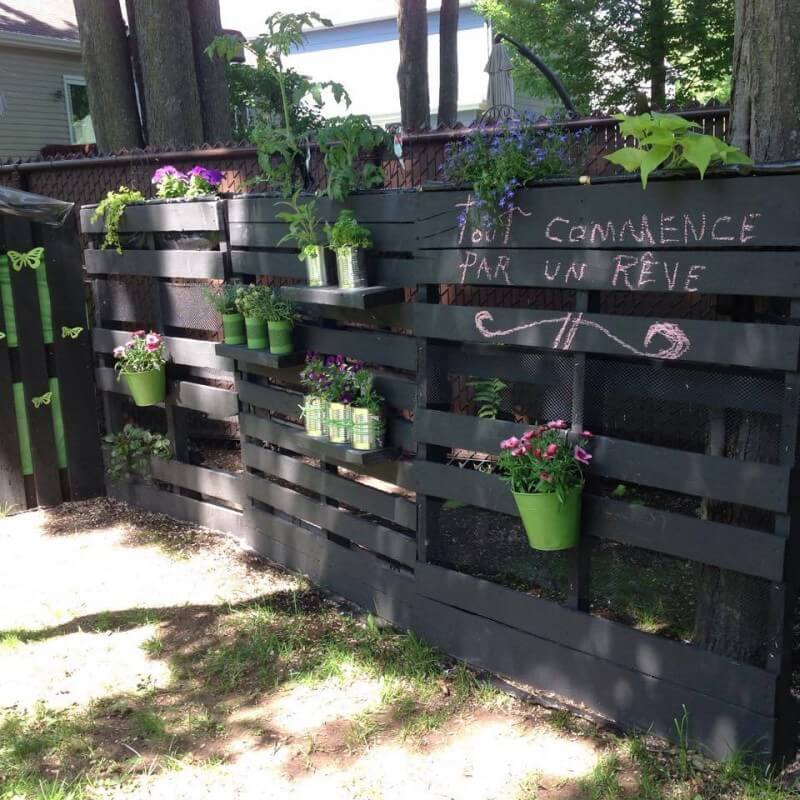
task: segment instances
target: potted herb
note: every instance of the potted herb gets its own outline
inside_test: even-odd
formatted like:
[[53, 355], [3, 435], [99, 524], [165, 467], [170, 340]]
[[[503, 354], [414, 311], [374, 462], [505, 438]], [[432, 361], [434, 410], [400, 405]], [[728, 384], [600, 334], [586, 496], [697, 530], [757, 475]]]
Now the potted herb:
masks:
[[360, 288], [368, 285], [365, 254], [365, 250], [373, 246], [369, 229], [358, 224], [351, 210], [343, 209], [333, 225], [326, 224], [326, 230], [329, 240], [329, 245], [336, 255], [337, 270], [339, 287], [345, 289]]
[[304, 404], [301, 408], [301, 415], [304, 420], [306, 431], [310, 436], [321, 437], [328, 435], [328, 392], [330, 385], [330, 375], [323, 356], [309, 351], [306, 356], [306, 365], [300, 375], [301, 384], [307, 393], [304, 399]]
[[293, 352], [292, 332], [296, 313], [294, 304], [281, 296], [279, 290], [271, 290], [269, 300], [267, 322], [270, 352], [279, 355]]
[[237, 286], [225, 282], [217, 288], [205, 287], [203, 291], [205, 297], [209, 304], [215, 308], [222, 318], [224, 343], [232, 345], [244, 344], [246, 340], [244, 320], [243, 316], [238, 309], [236, 304]]
[[276, 217], [289, 226], [289, 232], [278, 241], [279, 246], [288, 241], [294, 241], [299, 249], [298, 258], [306, 264], [308, 285], [312, 287], [327, 286], [331, 283], [328, 273], [325, 258], [325, 248], [318, 241], [319, 220], [316, 216], [316, 201], [314, 197], [305, 203], [298, 203], [300, 191], [293, 194], [290, 200], [281, 202], [276, 205], [286, 205], [292, 210], [279, 212]]
[[102, 249], [114, 248], [118, 253], [122, 254], [122, 242], [119, 231], [119, 227], [126, 207], [131, 204], [145, 202], [145, 197], [137, 190], [133, 190], [121, 185], [118, 190], [108, 192], [106, 196], [97, 206], [90, 219], [93, 223], [102, 217], [106, 228], [105, 236], [102, 245]]
[[147, 480], [151, 475], [150, 465], [152, 456], [167, 460], [172, 456], [172, 445], [167, 437], [144, 429], [129, 423], [119, 432], [105, 436], [104, 441], [110, 447], [108, 473], [112, 481], [119, 481], [137, 476]]
[[115, 367], [119, 377], [124, 378], [136, 405], [141, 406], [155, 405], [164, 401], [166, 394], [165, 365], [166, 361], [166, 350], [162, 336], [157, 333], [140, 330], [133, 333], [131, 339], [125, 344], [114, 349], [113, 354], [116, 361]]
[[237, 287], [235, 303], [236, 307], [243, 316], [245, 325], [247, 345], [248, 349], [262, 349], [267, 347], [267, 321], [269, 317], [271, 299], [269, 289], [261, 285], [253, 284], [251, 285]]
[[503, 478], [509, 483], [531, 546], [538, 550], [560, 550], [575, 547], [579, 536], [582, 489], [584, 484], [583, 468], [593, 458], [586, 450], [591, 434], [586, 430], [574, 445], [567, 437], [567, 424], [561, 419], [529, 430], [519, 438], [512, 437], [501, 442], [498, 465]]
[[384, 423], [383, 418], [383, 399], [373, 387], [373, 375], [360, 364], [354, 367], [351, 381], [353, 392], [353, 398], [351, 404], [352, 426], [352, 442], [354, 449], [363, 450], [372, 450], [383, 446]]

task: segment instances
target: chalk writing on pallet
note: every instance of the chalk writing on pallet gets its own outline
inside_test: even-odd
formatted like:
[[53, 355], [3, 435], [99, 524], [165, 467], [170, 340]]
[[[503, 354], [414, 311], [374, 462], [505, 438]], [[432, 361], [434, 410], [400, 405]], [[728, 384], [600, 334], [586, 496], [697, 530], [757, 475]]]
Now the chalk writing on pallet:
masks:
[[[484, 338], [504, 338], [526, 330], [550, 325], [559, 326], [551, 343], [552, 348], [566, 351], [571, 349], [578, 331], [582, 328], [597, 331], [634, 355], [669, 360], [677, 360], [689, 351], [691, 343], [687, 335], [677, 324], [669, 322], [655, 322], [648, 327], [643, 342], [644, 349], [640, 349], [613, 334], [609, 329], [592, 320], [585, 317], [583, 313], [571, 313], [551, 319], [535, 321], [503, 330], [493, 330], [486, 326], [494, 321], [492, 314], [487, 310], [481, 310], [475, 314], [475, 327]], [[667, 340], [667, 346], [657, 351], [646, 350], [657, 336]]]

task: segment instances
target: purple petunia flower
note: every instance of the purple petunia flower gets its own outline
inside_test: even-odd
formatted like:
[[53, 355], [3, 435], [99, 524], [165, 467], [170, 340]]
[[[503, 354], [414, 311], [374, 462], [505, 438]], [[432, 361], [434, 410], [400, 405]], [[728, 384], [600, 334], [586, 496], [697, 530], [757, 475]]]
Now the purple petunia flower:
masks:
[[209, 169], [196, 164], [187, 174], [191, 177], [196, 177], [204, 181], [212, 186], [219, 186], [224, 178], [223, 173], [217, 170]]
[[155, 172], [151, 180], [152, 184], [157, 185], [167, 178], [172, 177], [182, 181], [188, 181], [188, 176], [171, 165], [166, 165], [166, 166], [158, 168]]

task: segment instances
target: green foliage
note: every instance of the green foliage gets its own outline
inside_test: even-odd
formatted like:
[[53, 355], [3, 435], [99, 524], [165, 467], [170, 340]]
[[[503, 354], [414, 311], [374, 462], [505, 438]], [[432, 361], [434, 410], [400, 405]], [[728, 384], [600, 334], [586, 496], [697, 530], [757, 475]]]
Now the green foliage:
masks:
[[605, 157], [609, 161], [622, 167], [629, 172], [640, 171], [642, 186], [646, 188], [649, 175], [657, 168], [673, 169], [693, 166], [697, 168], [702, 180], [709, 164], [752, 164], [752, 160], [738, 148], [727, 144], [715, 136], [695, 133], [692, 129], [700, 126], [675, 114], [646, 113], [638, 116], [614, 115], [620, 122], [620, 131], [623, 136], [637, 138], [637, 147], [624, 147]]
[[117, 191], [109, 191], [104, 199], [99, 203], [92, 216], [93, 223], [102, 217], [106, 228], [102, 249], [113, 247], [119, 253], [123, 253], [119, 237], [119, 227], [126, 205], [144, 202], [146, 198], [137, 190], [132, 190], [125, 186], [120, 186]]
[[289, 225], [289, 232], [279, 240], [278, 245], [293, 240], [299, 248], [298, 259], [303, 260], [308, 256], [313, 256], [319, 244], [319, 231], [320, 221], [316, 215], [316, 199], [312, 197], [305, 203], [299, 203], [300, 190], [296, 190], [289, 200], [280, 202], [275, 205], [286, 206], [292, 210], [276, 213], [277, 219]]
[[358, 408], [366, 408], [372, 413], [378, 415], [382, 411], [383, 399], [374, 387], [374, 377], [370, 371], [361, 366], [353, 371], [351, 379], [351, 387], [353, 395], [351, 406]]
[[120, 432], [106, 435], [103, 440], [110, 446], [110, 455], [108, 473], [113, 481], [128, 479], [135, 475], [146, 479], [150, 477], [150, 460], [153, 456], [168, 460], [172, 455], [172, 445], [166, 437], [127, 423]]
[[327, 193], [330, 198], [340, 201], [354, 191], [384, 185], [384, 175], [381, 167], [364, 158], [389, 142], [390, 138], [388, 133], [380, 127], [372, 125], [371, 120], [368, 115], [351, 115], [344, 117], [334, 117], [326, 121], [318, 130], [316, 138], [323, 156], [327, 174]]
[[268, 315], [266, 319], [273, 322], [279, 322], [284, 321], [293, 322], [296, 315], [296, 307], [291, 301], [281, 296], [280, 290], [272, 289], [269, 293]]
[[265, 321], [269, 320], [271, 311], [271, 291], [265, 286], [257, 284], [237, 286], [235, 303], [236, 307], [243, 316], [250, 319], [256, 319]]
[[581, 797], [587, 800], [622, 800], [623, 794], [618, 775], [621, 766], [618, 757], [613, 754], [598, 761], [589, 775], [580, 779], [577, 785], [582, 792]]
[[220, 314], [233, 314], [237, 312], [236, 300], [237, 290], [238, 286], [228, 283], [224, 283], [218, 287], [204, 287], [203, 292], [204, 297], [211, 306]]
[[329, 240], [329, 246], [334, 250], [347, 247], [368, 249], [372, 246], [371, 233], [367, 227], [359, 225], [352, 211], [348, 209], [342, 209], [333, 225], [326, 223], [325, 230]]
[[474, 389], [473, 399], [478, 406], [477, 417], [484, 419], [496, 419], [501, 406], [503, 392], [508, 385], [498, 378], [488, 379], [473, 378], [467, 381], [466, 385]]

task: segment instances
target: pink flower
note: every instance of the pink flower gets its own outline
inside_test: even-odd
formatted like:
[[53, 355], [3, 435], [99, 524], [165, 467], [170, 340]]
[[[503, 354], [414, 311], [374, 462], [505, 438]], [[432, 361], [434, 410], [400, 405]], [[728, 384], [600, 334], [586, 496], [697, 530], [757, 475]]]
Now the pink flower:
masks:
[[544, 471], [541, 471], [539, 476], [541, 480], [542, 480], [546, 482], [551, 482], [552, 481], [552, 477], [548, 472]]
[[148, 351], [152, 352], [158, 349], [161, 343], [161, 339], [159, 335], [152, 332], [145, 337], [145, 346]]
[[524, 445], [520, 445], [522, 446], [515, 447], [512, 451], [512, 455], [517, 457], [520, 456], [524, 455], [526, 453], [526, 449]]
[[141, 338], [145, 337], [145, 331], [143, 330], [138, 330], [133, 332], [132, 336], [135, 338]]
[[574, 456], [575, 460], [583, 464], [588, 465], [593, 456], [590, 454], [580, 446], [576, 445], [574, 449]]
[[518, 438], [513, 436], [505, 440], [500, 443], [500, 449], [508, 450], [517, 447], [520, 443]]
[[584, 430], [583, 432], [582, 430], [581, 436], [588, 439], [593, 438], [593, 434], [589, 431], [588, 430]]
[[128, 349], [135, 347], [136, 343], [136, 341], [132, 339], [127, 342], [126, 343], [124, 347]]
[[542, 456], [542, 453], [541, 449], [537, 448], [533, 450], [533, 453], [534, 457], [538, 458]]
[[522, 434], [522, 441], [529, 442], [533, 438], [537, 436], [536, 430], [529, 430]]
[[545, 452], [547, 456], [553, 456], [557, 453], [558, 449], [558, 445], [554, 443], [550, 443], [547, 447]]
[[114, 348], [113, 352], [113, 356], [118, 359], [124, 357], [126, 350], [125, 346], [119, 346]]
[[547, 427], [550, 429], [557, 429], [562, 430], [568, 427], [564, 420], [556, 420], [547, 423]]

